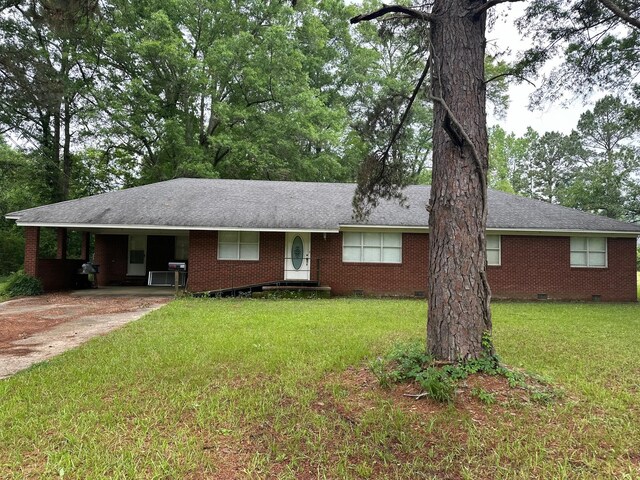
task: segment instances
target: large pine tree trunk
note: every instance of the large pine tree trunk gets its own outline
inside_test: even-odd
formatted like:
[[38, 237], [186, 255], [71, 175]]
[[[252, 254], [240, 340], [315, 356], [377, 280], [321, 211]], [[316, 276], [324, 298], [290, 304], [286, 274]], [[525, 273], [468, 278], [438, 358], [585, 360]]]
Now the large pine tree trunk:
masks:
[[[431, 30], [431, 38], [433, 47], [432, 90], [434, 98], [433, 173], [430, 202], [429, 303], [427, 334], [427, 349], [437, 360], [454, 361], [477, 358], [483, 354], [482, 333], [491, 332], [490, 293], [486, 278], [485, 228], [486, 224], [486, 183], [481, 176], [487, 177], [488, 143], [486, 125], [484, 70], [485, 38], [485, 14], [475, 18], [472, 11], [484, 3], [478, 0], [436, 0], [432, 12], [434, 19]], [[437, 98], [443, 99], [452, 115], [447, 113], [447, 109]]]

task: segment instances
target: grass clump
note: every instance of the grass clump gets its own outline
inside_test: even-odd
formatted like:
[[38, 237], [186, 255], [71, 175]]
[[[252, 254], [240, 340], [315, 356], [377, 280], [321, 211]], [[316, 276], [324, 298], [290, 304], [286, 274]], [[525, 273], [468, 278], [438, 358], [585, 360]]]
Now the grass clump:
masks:
[[39, 279], [32, 277], [21, 270], [14, 273], [9, 276], [1, 287], [0, 292], [0, 296], [12, 298], [12, 297], [25, 296], [31, 296], [43, 294], [43, 289], [42, 284]]
[[493, 405], [496, 401], [496, 397], [495, 393], [489, 392], [483, 388], [476, 387], [472, 389], [471, 394], [483, 403], [487, 405]]
[[[467, 379], [470, 375], [479, 374], [505, 377], [510, 388], [521, 388], [529, 391], [531, 400], [541, 403], [549, 403], [560, 396], [560, 392], [547, 388], [546, 382], [540, 377], [530, 377], [536, 384], [529, 385], [525, 374], [511, 369], [501, 364], [498, 356], [491, 352], [491, 339], [487, 334], [483, 339], [484, 353], [480, 358], [443, 365], [435, 361], [425, 350], [423, 342], [417, 341], [395, 345], [387, 356], [381, 357], [370, 363], [370, 368], [382, 388], [390, 388], [393, 383], [415, 383], [423, 391], [415, 397], [428, 397], [438, 402], [448, 403], [453, 401], [458, 382]], [[487, 405], [495, 403], [495, 395], [482, 389], [475, 388], [471, 393]]]
[[449, 402], [453, 400], [455, 388], [455, 380], [443, 369], [436, 368], [433, 364], [433, 358], [427, 354], [423, 344], [419, 342], [397, 343], [386, 357], [379, 357], [370, 364], [370, 369], [378, 380], [381, 387], [390, 388], [392, 384], [407, 382], [415, 382], [420, 386], [426, 396], [430, 397], [439, 402]]

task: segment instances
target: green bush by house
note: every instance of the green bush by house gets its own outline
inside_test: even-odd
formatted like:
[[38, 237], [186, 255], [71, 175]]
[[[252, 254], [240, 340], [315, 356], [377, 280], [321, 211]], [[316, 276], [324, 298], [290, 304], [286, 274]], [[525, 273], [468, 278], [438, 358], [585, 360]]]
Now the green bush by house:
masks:
[[43, 288], [40, 280], [26, 274], [24, 271], [21, 270], [10, 275], [2, 286], [0, 292], [0, 296], [12, 297], [23, 296], [29, 296], [38, 295], [43, 293]]

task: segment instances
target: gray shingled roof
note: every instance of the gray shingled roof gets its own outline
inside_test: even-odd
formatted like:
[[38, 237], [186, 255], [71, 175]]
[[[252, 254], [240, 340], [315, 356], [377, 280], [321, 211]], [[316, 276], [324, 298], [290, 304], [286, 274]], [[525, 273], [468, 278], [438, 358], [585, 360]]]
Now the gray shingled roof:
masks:
[[[62, 226], [99, 226], [103, 228], [142, 227], [214, 229], [218, 228], [259, 229], [300, 229], [320, 231], [336, 231], [343, 225], [353, 225], [351, 201], [356, 187], [352, 184], [195, 179], [177, 179], [34, 208], [8, 214], [8, 218], [16, 218], [18, 225]], [[640, 233], [640, 225], [629, 224], [563, 207], [495, 191], [489, 191], [488, 229], [568, 231], [595, 231]], [[405, 190], [409, 208], [400, 207], [395, 201], [383, 201], [364, 224], [406, 227], [427, 227], [428, 216], [424, 206], [429, 199], [429, 186], [410, 186]]]

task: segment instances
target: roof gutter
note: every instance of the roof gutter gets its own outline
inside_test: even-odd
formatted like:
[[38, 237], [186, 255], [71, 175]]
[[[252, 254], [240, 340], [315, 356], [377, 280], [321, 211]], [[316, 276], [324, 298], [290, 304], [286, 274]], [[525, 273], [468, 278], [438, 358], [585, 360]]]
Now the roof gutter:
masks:
[[596, 230], [564, 229], [525, 229], [519, 228], [515, 229], [495, 228], [487, 228], [486, 231], [494, 234], [515, 235], [555, 236], [562, 235], [562, 236], [573, 235], [577, 236], [596, 235], [604, 235], [614, 237], [636, 237], [640, 236], [640, 231], [636, 231]]
[[[69, 229], [90, 230], [102, 229], [107, 230], [132, 230], [141, 231], [145, 230], [168, 231], [239, 231], [284, 232], [335, 233], [342, 231], [355, 231], [421, 233], [429, 233], [429, 227], [424, 226], [378, 225], [343, 224], [334, 229], [328, 228], [288, 228], [225, 226], [187, 226], [165, 225], [144, 225], [65, 223], [27, 222], [20, 222], [20, 216], [5, 216], [5, 218], [16, 220], [17, 226], [34, 227], [69, 228]], [[492, 234], [542, 236], [568, 236], [572, 235], [581, 236], [594, 235], [616, 237], [640, 237], [640, 232], [608, 230], [548, 229], [550, 230], [514, 228], [486, 228], [487, 232]]]
[[63, 228], [89, 230], [102, 229], [125, 230], [157, 230], [188, 231], [192, 230], [201, 231], [240, 231], [279, 232], [298, 232], [321, 233], [339, 233], [339, 229], [319, 229], [297, 228], [278, 228], [264, 227], [252, 228], [240, 226], [225, 227], [219, 226], [186, 226], [164, 225], [138, 225], [116, 224], [97, 224], [75, 223], [55, 223], [33, 222], [20, 222], [18, 217], [17, 225], [27, 227], [40, 227]]
[[380, 231], [395, 232], [418, 233], [429, 233], [429, 227], [425, 226], [413, 226], [391, 225], [370, 225], [348, 224], [340, 224], [340, 231]]
[[[627, 237], [635, 237], [640, 236], [640, 231], [593, 230], [569, 229], [545, 229], [507, 228], [487, 228], [486, 232], [493, 234], [515, 235], [556, 236], [560, 235], [564, 236], [571, 235], [575, 235], [579, 236], [586, 235], [601, 235]], [[413, 233], [429, 233], [429, 227], [423, 226], [404, 226], [374, 225], [340, 224], [340, 231], [389, 231]]]

